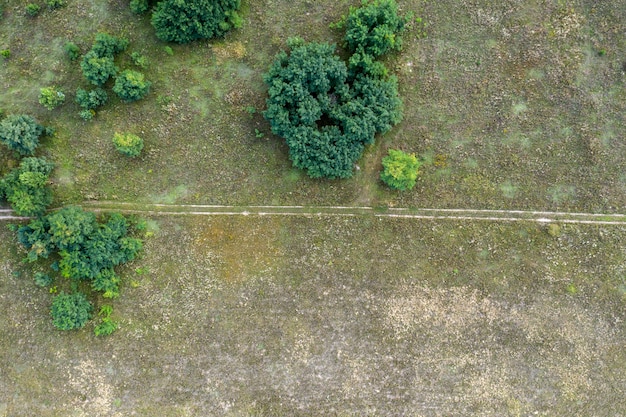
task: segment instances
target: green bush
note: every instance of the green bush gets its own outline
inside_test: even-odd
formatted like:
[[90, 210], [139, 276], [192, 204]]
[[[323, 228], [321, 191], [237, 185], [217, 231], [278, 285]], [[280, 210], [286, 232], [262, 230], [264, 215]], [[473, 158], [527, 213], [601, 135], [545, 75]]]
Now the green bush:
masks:
[[78, 59], [80, 55], [80, 50], [78, 46], [74, 43], [69, 41], [65, 43], [64, 48], [66, 54], [71, 61], [74, 61]]
[[95, 42], [92, 46], [91, 51], [95, 53], [99, 58], [108, 57], [113, 58], [117, 54], [126, 50], [129, 44], [129, 40], [125, 38], [115, 37], [110, 35], [106, 33], [98, 33], [95, 38]]
[[399, 150], [388, 149], [388, 155], [382, 159], [383, 170], [380, 177], [383, 182], [392, 188], [399, 190], [410, 190], [415, 186], [420, 164], [415, 154], [409, 154]]
[[148, 65], [148, 59], [143, 55], [136, 51], [131, 54], [131, 59], [134, 65], [135, 65], [143, 69], [145, 69]]
[[53, 164], [42, 158], [29, 157], [22, 160], [19, 167], [14, 169], [0, 180], [0, 198], [4, 197], [11, 205], [16, 214], [23, 216], [34, 216], [43, 214], [52, 201], [52, 193], [47, 185], [50, 174], [53, 168]]
[[92, 316], [93, 307], [84, 294], [78, 292], [71, 294], [67, 294], [62, 292], [53, 299], [51, 311], [52, 320], [55, 327], [61, 330], [69, 330], [82, 328]]
[[0, 50], [0, 56], [1, 56], [5, 59], [11, 58], [10, 57], [11, 53], [9, 49], [3, 49], [5, 50]]
[[163, 0], [158, 3], [153, 13], [151, 21], [155, 28], [157, 37], [161, 40], [169, 42], [186, 43], [200, 39], [210, 39], [224, 36], [230, 29], [240, 27], [242, 22], [237, 12], [240, 6], [240, 0]]
[[34, 17], [38, 15], [41, 9], [41, 6], [37, 4], [31, 3], [27, 5], [26, 5], [25, 9], [27, 14], [32, 17]]
[[116, 77], [115, 84], [112, 91], [117, 94], [123, 102], [130, 102], [138, 100], [144, 97], [149, 91], [151, 85], [150, 81], [146, 81], [143, 74], [139, 72], [131, 70], [125, 70]]
[[82, 110], [78, 113], [81, 118], [86, 121], [92, 120], [94, 117], [96, 113], [93, 109], [85, 109], [87, 110]]
[[60, 8], [65, 6], [66, 4], [65, 0], [46, 0], [46, 4], [49, 9], [52, 10]]
[[104, 105], [108, 100], [108, 95], [105, 90], [101, 88], [97, 88], [91, 91], [87, 91], [79, 87], [76, 92], [76, 96], [75, 100], [78, 105], [82, 108], [86, 110], [94, 110]]
[[100, 87], [104, 85], [110, 78], [116, 74], [118, 70], [114, 63], [113, 57], [109, 56], [100, 56], [93, 50], [85, 54], [81, 63], [81, 67], [84, 77], [93, 84]]
[[148, 0], [131, 0], [129, 5], [132, 12], [139, 15], [146, 13], [149, 9], [150, 5]]
[[113, 308], [109, 305], [103, 305], [100, 310], [99, 314], [98, 314], [101, 318], [101, 323], [94, 328], [94, 332], [96, 336], [106, 336], [111, 334], [118, 328], [117, 323], [113, 321], [110, 317]]
[[49, 110], [53, 110], [54, 109], [65, 102], [65, 95], [62, 91], [55, 89], [57, 88], [53, 86], [51, 87], [40, 88], [39, 103], [45, 107]]
[[11, 115], [0, 121], [0, 142], [9, 148], [23, 156], [32, 155], [39, 144], [39, 138], [44, 131], [44, 127], [39, 124], [31, 116], [23, 115]]
[[142, 139], [134, 134], [128, 133], [120, 134], [122, 133], [115, 133], [113, 138], [113, 142], [117, 150], [121, 153], [125, 155], [130, 157], [134, 157], [138, 156], [143, 148], [144, 144]]
[[346, 178], [352, 175], [354, 163], [360, 158], [366, 144], [373, 143], [375, 134], [387, 132], [401, 117], [396, 79], [377, 77], [355, 71], [351, 76], [346, 65], [335, 53], [335, 47], [324, 43], [305, 43], [302, 39], [296, 38], [287, 41], [292, 53], [279, 53], [264, 80], [268, 87], [267, 109], [263, 116], [269, 121], [273, 133], [286, 139], [291, 159], [296, 167], [307, 170], [308, 175], [314, 178]]
[[401, 38], [397, 35], [403, 31], [407, 22], [406, 18], [399, 16], [395, 0], [363, 0], [361, 8], [351, 8], [347, 18], [336, 26], [346, 28], [345, 43], [347, 48], [351, 54], [361, 50], [366, 54], [376, 58], [390, 51], [402, 49]]
[[36, 272], [34, 276], [35, 284], [38, 286], [43, 287], [47, 287], [51, 285], [54, 279], [49, 276], [49, 275], [42, 272]]

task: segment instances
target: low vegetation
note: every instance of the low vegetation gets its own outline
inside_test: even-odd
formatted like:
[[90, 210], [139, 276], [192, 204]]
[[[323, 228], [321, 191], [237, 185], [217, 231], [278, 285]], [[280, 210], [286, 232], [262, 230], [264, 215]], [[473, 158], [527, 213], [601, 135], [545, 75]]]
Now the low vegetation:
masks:
[[387, 156], [382, 159], [383, 170], [380, 177], [383, 182], [391, 188], [403, 191], [412, 189], [416, 183], [420, 163], [415, 154], [409, 154], [399, 150], [389, 149]]

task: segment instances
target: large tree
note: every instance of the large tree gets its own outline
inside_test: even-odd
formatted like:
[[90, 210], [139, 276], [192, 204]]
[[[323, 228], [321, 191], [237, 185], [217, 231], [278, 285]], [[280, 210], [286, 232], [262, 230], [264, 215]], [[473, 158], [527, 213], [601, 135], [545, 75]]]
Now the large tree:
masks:
[[210, 39], [224, 36], [230, 29], [240, 27], [241, 19], [236, 12], [240, 6], [240, 0], [163, 0], [158, 3], [152, 15], [152, 23], [155, 28], [157, 37], [163, 41], [181, 43], [186, 43], [200, 39]]

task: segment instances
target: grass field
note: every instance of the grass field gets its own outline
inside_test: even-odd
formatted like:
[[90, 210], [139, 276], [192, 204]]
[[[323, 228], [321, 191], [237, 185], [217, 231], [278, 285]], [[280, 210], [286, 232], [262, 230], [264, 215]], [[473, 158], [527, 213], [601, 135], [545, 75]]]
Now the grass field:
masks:
[[[0, 353], [0, 416], [381, 416], [624, 416], [626, 387], [626, 227], [547, 224], [377, 218], [366, 214], [351, 218], [327, 216], [269, 217], [153, 217], [142, 258], [123, 268], [123, 295], [112, 304], [121, 329], [106, 339], [93, 336], [93, 322], [79, 332], [55, 331], [49, 319], [51, 295], [33, 284], [33, 266], [24, 264], [13, 233], [0, 224]], [[57, 130], [38, 152], [56, 162], [52, 180], [57, 205], [93, 200], [145, 203], [281, 205], [520, 209], [624, 213], [626, 205], [626, 37], [626, 1], [556, 0], [398, 0], [401, 8], [423, 18], [425, 38], [416, 27], [405, 35], [404, 52], [388, 57], [386, 63], [399, 78], [405, 119], [366, 151], [352, 180], [315, 181], [291, 167], [285, 144], [271, 133], [261, 114], [266, 96], [261, 76], [289, 36], [302, 35], [308, 40], [340, 42], [341, 33], [327, 28], [358, 1], [243, 0], [244, 27], [221, 40], [181, 46], [157, 42], [147, 17], [132, 16], [125, 0], [68, 0], [66, 7], [28, 18], [23, 0], [1, 0], [0, 49], [10, 49], [11, 57], [0, 60], [0, 108], [6, 113], [30, 113]], [[77, 87], [86, 87], [78, 64], [65, 58], [62, 45], [73, 40], [86, 53], [98, 30], [129, 37], [131, 47], [117, 59], [120, 68], [131, 68], [130, 52], [141, 52], [151, 62], [143, 72], [154, 83], [150, 95], [138, 102], [125, 105], [114, 97], [92, 122], [81, 121], [73, 96]], [[377, 178], [388, 147], [417, 153], [424, 161], [417, 187], [401, 194], [384, 188]], [[140, 157], [132, 161], [116, 153], [111, 140], [116, 131], [142, 135], [146, 145]], [[67, 103], [50, 112], [37, 103], [39, 88], [55, 84], [67, 93]], [[0, 175], [18, 164], [10, 153], [0, 148]]]
[[[120, 329], [109, 338], [94, 338], [90, 324], [84, 332], [56, 332], [47, 317], [51, 296], [35, 285], [11, 244], [0, 247], [0, 306], [5, 313], [0, 326], [0, 415], [25, 416], [228, 415], [232, 416], [333, 415], [619, 416], [624, 413], [626, 359], [623, 347], [626, 341], [624, 228], [562, 226], [559, 236], [551, 236], [544, 227], [531, 224], [433, 222], [395, 219], [314, 217], [307, 218], [235, 217], [219, 216], [211, 218], [156, 218], [152, 224], [154, 236], [148, 239], [144, 257], [123, 270], [127, 282], [114, 306]], [[14, 238], [3, 228], [0, 237], [6, 242]]]

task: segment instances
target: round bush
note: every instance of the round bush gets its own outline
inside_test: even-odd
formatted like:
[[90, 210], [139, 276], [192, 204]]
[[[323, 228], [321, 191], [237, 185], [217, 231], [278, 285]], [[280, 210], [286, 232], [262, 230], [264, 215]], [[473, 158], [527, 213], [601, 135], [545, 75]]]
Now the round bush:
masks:
[[43, 126], [39, 125], [32, 116], [25, 115], [11, 115], [0, 121], [0, 142], [7, 146], [8, 148], [17, 152], [23, 156], [32, 155], [39, 144], [39, 138], [44, 130]]
[[91, 303], [86, 299], [85, 295], [79, 292], [71, 294], [61, 293], [55, 297], [52, 304], [51, 313], [54, 327], [63, 330], [81, 329], [92, 316], [93, 307]]
[[94, 51], [89, 51], [84, 57], [81, 63], [81, 67], [84, 77], [93, 84], [99, 86], [103, 86], [109, 79], [117, 73], [117, 67], [116, 67], [112, 56], [100, 56]]
[[417, 158], [414, 154], [409, 154], [399, 150], [389, 149], [388, 156], [383, 158], [382, 163], [384, 168], [381, 174], [381, 180], [390, 187], [399, 190], [410, 190], [415, 186], [420, 164]]
[[143, 148], [144, 144], [142, 139], [134, 134], [128, 133], [120, 134], [122, 133], [115, 133], [113, 138], [113, 142], [117, 150], [121, 153], [125, 155], [130, 157], [134, 157], [138, 156]]
[[146, 81], [144, 75], [139, 72], [131, 70], [125, 70], [116, 77], [116, 81], [113, 90], [123, 102], [130, 102], [138, 100], [144, 97], [149, 91], [151, 85], [150, 81]]
[[40, 89], [39, 103], [45, 107], [49, 110], [53, 110], [54, 109], [65, 102], [65, 94], [61, 91], [52, 86], [53, 87], [46, 87]]

